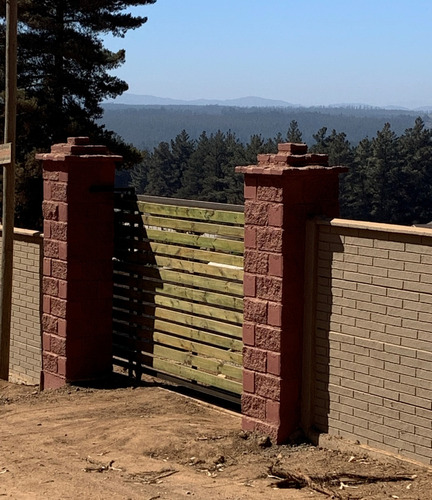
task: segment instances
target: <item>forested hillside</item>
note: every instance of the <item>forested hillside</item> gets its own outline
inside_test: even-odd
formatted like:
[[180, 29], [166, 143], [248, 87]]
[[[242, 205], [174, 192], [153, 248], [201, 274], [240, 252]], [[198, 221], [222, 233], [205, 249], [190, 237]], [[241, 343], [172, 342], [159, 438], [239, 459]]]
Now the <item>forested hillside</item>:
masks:
[[[356, 107], [336, 108], [326, 107], [304, 108], [246, 108], [219, 106], [140, 106], [105, 104], [103, 117], [100, 122], [137, 148], [151, 150], [163, 141], [169, 141], [178, 135], [182, 130], [186, 130], [191, 138], [196, 140], [204, 130], [208, 135], [220, 131], [225, 133], [233, 132], [240, 141], [247, 142], [254, 134], [260, 134], [264, 137], [274, 137], [279, 133], [286, 134], [291, 121], [295, 120], [302, 131], [304, 141], [308, 144], [313, 144], [313, 134], [322, 127], [345, 133], [349, 141], [354, 145], [366, 137], [373, 137], [388, 121], [396, 134], [402, 134], [406, 128], [412, 127], [418, 114], [412, 111], [378, 109], [367, 107]], [[426, 126], [432, 126], [432, 118], [426, 114], [421, 114]]]
[[[344, 165], [349, 167], [349, 172], [342, 177], [340, 197], [341, 203], [341, 215], [346, 218], [403, 224], [424, 223], [432, 221], [432, 130], [426, 127], [422, 118], [418, 117], [413, 123], [401, 133], [396, 133], [391, 124], [386, 123], [370, 137], [363, 137], [355, 145], [348, 140], [348, 134], [322, 127], [312, 134], [312, 141], [308, 141], [310, 151], [329, 154], [330, 165]], [[277, 151], [277, 142], [299, 142], [304, 140], [303, 132], [297, 121], [292, 120], [285, 129], [286, 133], [267, 138], [260, 134], [251, 135], [247, 141], [243, 141], [233, 132], [202, 132], [197, 140], [183, 129], [173, 140], [160, 142], [152, 151], [145, 152], [143, 162], [131, 171], [123, 173], [119, 180], [125, 185], [129, 184], [135, 187], [138, 192], [153, 195], [234, 203], [243, 203], [243, 180], [241, 175], [235, 173], [234, 167], [238, 165], [255, 164], [257, 153]]]

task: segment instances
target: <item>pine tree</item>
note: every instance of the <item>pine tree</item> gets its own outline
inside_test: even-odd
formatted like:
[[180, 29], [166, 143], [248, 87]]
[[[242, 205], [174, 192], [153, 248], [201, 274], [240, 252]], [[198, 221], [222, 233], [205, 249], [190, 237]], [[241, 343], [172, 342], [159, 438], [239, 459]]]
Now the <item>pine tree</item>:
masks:
[[340, 201], [341, 215], [345, 218], [361, 220], [370, 220], [371, 198], [370, 173], [370, 167], [372, 155], [371, 146], [371, 142], [368, 138], [364, 138], [357, 146], [354, 151], [352, 160], [348, 172], [341, 177]]
[[302, 143], [302, 134], [298, 126], [298, 122], [296, 120], [292, 120], [289, 127], [286, 138], [287, 142], [296, 143]]
[[[102, 141], [118, 154], [124, 154], [129, 165], [140, 160], [140, 155], [136, 149], [125, 144], [119, 137], [95, 123], [102, 115], [101, 101], [106, 98], [114, 98], [128, 89], [127, 83], [109, 73], [125, 62], [125, 51], [112, 52], [104, 47], [102, 37], [108, 34], [123, 37], [128, 30], [138, 28], [146, 22], [147, 18], [133, 15], [126, 10], [132, 6], [152, 4], [157, 0], [18, 0], [18, 109], [17, 132], [17, 159], [24, 178], [18, 181], [18, 187], [27, 183], [27, 162], [32, 163], [32, 155], [36, 149], [45, 150], [53, 143], [65, 141], [68, 136], [85, 135], [98, 142]], [[5, 22], [3, 18], [0, 23], [0, 65], [3, 65], [4, 58]], [[39, 212], [37, 205], [27, 207], [30, 213]], [[0, 0], [0, 12], [5, 13], [5, 0]], [[23, 221], [33, 226], [37, 221]], [[4, 72], [4, 68], [0, 66], [0, 73]]]
[[406, 130], [404, 134], [399, 137], [400, 153], [402, 160], [402, 173], [404, 180], [403, 186], [405, 203], [401, 208], [401, 223], [410, 223], [417, 222], [426, 223], [432, 221], [432, 130], [425, 127], [424, 121], [418, 116], [413, 127]]
[[396, 223], [400, 222], [400, 208], [401, 204], [405, 203], [404, 196], [404, 190], [401, 165], [402, 165], [401, 158], [399, 152], [399, 145], [397, 136], [391, 129], [390, 123], [386, 123], [381, 131], [377, 131], [377, 136], [372, 140], [371, 149], [372, 154], [369, 171], [369, 191], [371, 199], [370, 215], [372, 220], [380, 222]]
[[[27, 109], [34, 119], [39, 114], [38, 124], [42, 128], [36, 132], [46, 144], [65, 140], [66, 135], [87, 132], [88, 125], [94, 125], [93, 120], [102, 116], [101, 100], [108, 97], [114, 98], [128, 89], [127, 83], [109, 73], [125, 62], [125, 51], [112, 52], [103, 46], [102, 37], [109, 33], [122, 38], [128, 30], [138, 28], [146, 22], [146, 17], [134, 16], [124, 10], [131, 6], [153, 4], [157, 0], [88, 0], [84, 1], [74, 0], [18, 0], [19, 22], [18, 45], [18, 86], [21, 96], [27, 103]], [[5, 12], [5, 0], [0, 0], [0, 12]], [[33, 146], [41, 146], [39, 142]]]

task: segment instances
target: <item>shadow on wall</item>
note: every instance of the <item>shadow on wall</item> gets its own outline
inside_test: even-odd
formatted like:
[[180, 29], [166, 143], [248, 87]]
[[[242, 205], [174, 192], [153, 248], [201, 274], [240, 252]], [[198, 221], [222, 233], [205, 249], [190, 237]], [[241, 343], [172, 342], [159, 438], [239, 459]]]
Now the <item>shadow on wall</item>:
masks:
[[133, 189], [118, 189], [115, 193], [115, 243], [113, 269], [113, 365], [127, 371], [129, 377], [134, 378], [139, 382], [142, 376], [143, 366], [151, 368], [153, 363], [153, 338], [155, 318], [155, 291], [163, 285], [137, 203], [137, 198]]
[[[333, 269], [333, 261], [338, 259], [338, 255], [343, 255], [344, 247], [340, 236], [326, 231], [325, 226], [320, 227], [316, 220], [310, 220], [308, 224], [306, 263], [306, 289], [305, 338], [303, 404], [303, 428], [308, 433], [327, 433], [329, 429], [329, 421], [332, 417], [332, 413], [339, 401], [341, 387], [338, 386], [344, 361], [340, 359], [330, 359], [330, 342], [337, 341], [338, 332], [332, 330], [332, 315], [341, 313], [343, 298], [338, 296], [342, 294], [342, 290], [332, 287], [333, 281], [341, 271]], [[324, 227], [324, 232], [320, 235], [320, 230]], [[330, 384], [334, 385], [330, 392]], [[337, 401], [330, 400], [336, 397]], [[347, 357], [346, 363], [350, 362]]]

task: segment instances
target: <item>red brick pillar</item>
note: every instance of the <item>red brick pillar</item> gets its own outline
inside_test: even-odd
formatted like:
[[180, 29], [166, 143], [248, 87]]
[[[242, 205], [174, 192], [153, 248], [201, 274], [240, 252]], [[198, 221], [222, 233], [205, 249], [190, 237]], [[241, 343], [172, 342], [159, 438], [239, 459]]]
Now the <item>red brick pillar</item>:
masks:
[[304, 306], [304, 272], [305, 230], [307, 218], [315, 215], [338, 216], [338, 174], [346, 169], [339, 167], [328, 167], [328, 155], [307, 154], [307, 145], [286, 143], [279, 145], [279, 153], [258, 155], [258, 165], [237, 167], [237, 171], [245, 174], [245, 224], [244, 325], [243, 330], [244, 352], [243, 390], [242, 399], [243, 429], [259, 432], [268, 435], [278, 443], [284, 442], [300, 423], [300, 402], [303, 322]]
[[67, 144], [52, 145], [51, 153], [37, 155], [38, 159], [43, 160], [44, 199], [43, 204], [44, 228], [43, 295], [43, 314], [42, 319], [43, 341], [43, 363], [41, 381], [42, 388], [57, 388], [67, 383], [102, 378], [111, 372], [111, 346], [113, 225], [113, 195], [115, 162], [121, 161], [121, 157], [110, 155], [105, 146], [90, 145], [87, 137], [68, 138]]

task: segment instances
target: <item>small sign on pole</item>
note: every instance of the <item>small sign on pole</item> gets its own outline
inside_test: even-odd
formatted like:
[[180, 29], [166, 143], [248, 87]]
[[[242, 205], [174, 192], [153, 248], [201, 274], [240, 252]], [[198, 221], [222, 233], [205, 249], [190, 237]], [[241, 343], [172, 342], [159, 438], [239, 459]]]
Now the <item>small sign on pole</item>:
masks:
[[0, 165], [7, 165], [11, 163], [12, 159], [12, 143], [6, 143], [4, 144], [0, 144]]

